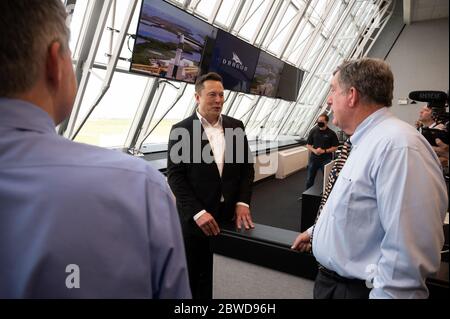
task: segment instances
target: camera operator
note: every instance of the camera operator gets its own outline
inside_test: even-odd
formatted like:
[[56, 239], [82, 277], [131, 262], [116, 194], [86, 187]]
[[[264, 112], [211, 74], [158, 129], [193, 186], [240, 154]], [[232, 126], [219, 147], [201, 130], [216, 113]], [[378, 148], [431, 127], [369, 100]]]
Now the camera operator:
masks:
[[442, 123], [437, 122], [435, 117], [433, 115], [433, 111], [431, 107], [427, 104], [420, 109], [419, 116], [418, 120], [416, 122], [416, 126], [418, 130], [422, 133], [422, 128], [426, 128], [444, 130], [446, 126]]
[[449, 97], [447, 93], [440, 91], [414, 91], [409, 93], [409, 98], [416, 101], [420, 101], [428, 103], [420, 110], [418, 122], [416, 122], [416, 126], [419, 131], [427, 140], [431, 145], [438, 156], [443, 168], [445, 174], [448, 174], [448, 137], [449, 113], [445, 111], [448, 107], [448, 103]]

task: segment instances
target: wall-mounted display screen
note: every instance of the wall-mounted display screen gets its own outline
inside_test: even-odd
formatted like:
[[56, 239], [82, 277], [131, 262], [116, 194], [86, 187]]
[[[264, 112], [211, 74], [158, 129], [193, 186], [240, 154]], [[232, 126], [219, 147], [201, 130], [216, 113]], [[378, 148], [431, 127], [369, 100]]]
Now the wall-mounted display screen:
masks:
[[218, 72], [223, 78], [224, 87], [231, 90], [247, 93], [249, 93], [251, 84], [255, 71], [260, 50], [246, 42], [222, 30], [218, 30], [213, 51], [212, 59], [208, 71]]
[[142, 5], [130, 70], [164, 78], [194, 83], [196, 78], [200, 73], [200, 67], [202, 55], [205, 44], [207, 38], [215, 37], [216, 28], [205, 22], [183, 11], [172, 5], [160, 0], [144, 0]]
[[275, 97], [291, 101], [296, 101], [298, 94], [304, 75], [304, 71], [297, 68], [287, 63], [284, 63], [283, 69], [280, 75], [280, 79], [278, 89]]
[[294, 101], [296, 100], [303, 75], [303, 71], [259, 49], [231, 34], [219, 29], [163, 0], [143, 0], [142, 3], [131, 62], [130, 71], [173, 80], [195, 83], [196, 78], [200, 75], [211, 71], [219, 73], [223, 79], [225, 89], [235, 91]]
[[251, 85], [250, 93], [260, 95], [271, 97], [276, 97], [278, 86], [280, 79], [281, 72], [283, 71], [284, 62], [276, 58], [265, 52], [261, 52], [258, 61], [256, 69]]

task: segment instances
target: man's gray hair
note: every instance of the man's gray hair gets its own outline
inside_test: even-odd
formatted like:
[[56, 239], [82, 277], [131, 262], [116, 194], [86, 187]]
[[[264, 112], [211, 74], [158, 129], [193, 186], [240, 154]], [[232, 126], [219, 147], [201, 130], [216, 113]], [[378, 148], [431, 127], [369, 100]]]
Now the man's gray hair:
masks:
[[333, 75], [339, 72], [338, 76], [338, 80], [341, 87], [346, 90], [353, 87], [359, 92], [362, 100], [366, 103], [374, 103], [385, 106], [391, 106], [393, 97], [393, 88], [394, 80], [392, 72], [388, 64], [384, 60], [369, 58], [360, 58], [362, 59], [353, 60], [342, 63], [334, 72]]
[[62, 50], [68, 50], [69, 30], [66, 24], [67, 13], [61, 0], [0, 0], [0, 28], [1, 32], [0, 41], [0, 97], [11, 97], [27, 91], [33, 87], [45, 65], [45, 60], [49, 47], [53, 42], [58, 41], [61, 45]]

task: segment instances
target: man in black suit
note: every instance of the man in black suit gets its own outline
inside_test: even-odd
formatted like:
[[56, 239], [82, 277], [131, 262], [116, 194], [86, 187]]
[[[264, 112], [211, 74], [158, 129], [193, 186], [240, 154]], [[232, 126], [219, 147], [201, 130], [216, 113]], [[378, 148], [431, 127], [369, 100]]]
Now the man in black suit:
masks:
[[183, 230], [190, 282], [193, 298], [200, 299], [212, 299], [212, 276], [213, 258], [208, 239], [219, 234], [221, 223], [234, 220], [238, 230], [243, 224], [246, 229], [254, 227], [249, 209], [254, 175], [253, 162], [242, 122], [221, 114], [224, 101], [224, 90], [221, 76], [216, 73], [209, 73], [198, 77], [195, 86], [195, 96], [198, 106], [196, 113], [173, 126], [170, 134], [168, 150], [168, 182], [175, 196]]

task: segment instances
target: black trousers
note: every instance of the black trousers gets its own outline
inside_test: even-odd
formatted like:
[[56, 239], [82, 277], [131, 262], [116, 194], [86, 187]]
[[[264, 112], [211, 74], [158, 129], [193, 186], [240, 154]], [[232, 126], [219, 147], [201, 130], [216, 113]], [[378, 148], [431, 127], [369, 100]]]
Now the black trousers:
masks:
[[332, 271], [331, 271], [320, 266], [315, 282], [314, 289], [314, 299], [368, 299], [370, 290], [366, 285], [365, 281], [357, 279], [351, 279], [345, 278]]
[[213, 262], [213, 254], [210, 248], [209, 238], [205, 236], [202, 237], [198, 236], [191, 236], [184, 239], [190, 285], [193, 299], [212, 299]]
[[[213, 254], [210, 245], [211, 238], [203, 234], [199, 227], [193, 234], [184, 234], [184, 240], [189, 278], [192, 295], [193, 299], [212, 299], [213, 281]], [[223, 223], [230, 222], [234, 214], [235, 203], [227, 204], [221, 203], [215, 218], [220, 227]]]
[[321, 170], [323, 174], [324, 166], [329, 163], [330, 163], [332, 159], [330, 158], [310, 158], [308, 163], [307, 172], [307, 176], [305, 190], [308, 189], [314, 185], [316, 175], [318, 170]]

